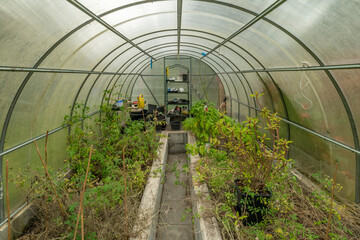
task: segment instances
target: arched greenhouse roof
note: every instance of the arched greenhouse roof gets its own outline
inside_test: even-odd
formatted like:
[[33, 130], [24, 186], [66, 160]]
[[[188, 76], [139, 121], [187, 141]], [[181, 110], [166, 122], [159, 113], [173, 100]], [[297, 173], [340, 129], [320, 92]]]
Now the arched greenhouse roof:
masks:
[[[250, 94], [260, 91], [266, 95], [260, 100], [283, 120], [282, 134], [294, 142], [290, 154], [299, 169], [313, 173], [321, 171], [330, 176], [335, 170], [335, 164], [339, 164], [339, 181], [344, 186], [343, 195], [353, 201], [360, 203], [360, 147], [359, 143], [360, 115], [360, 86], [359, 82], [360, 56], [360, 0], [341, 1], [337, 0], [318, 1], [308, 0], [225, 0], [221, 1], [199, 0], [121, 0], [81, 0], [44, 1], [30, 0], [2, 0], [0, 6], [0, 50], [0, 117], [1, 137], [0, 142], [1, 172], [3, 172], [4, 159], [8, 159], [14, 169], [33, 163], [37, 157], [31, 145], [34, 139], [42, 141], [49, 130], [50, 140], [57, 144], [52, 153], [58, 162], [54, 163], [54, 168], [61, 167], [65, 154], [67, 127], [63, 125], [64, 115], [72, 115], [77, 103], [85, 104], [93, 115], [97, 114], [99, 105], [105, 101], [103, 91], [119, 91], [120, 96], [134, 98], [142, 92], [148, 100], [159, 105], [164, 104], [164, 72], [168, 64], [179, 64], [188, 68], [193, 79], [192, 92], [192, 102], [205, 98], [220, 105], [220, 97], [227, 96], [227, 113], [239, 121], [245, 121], [247, 116], [257, 116], [259, 108]], [[25, 202], [14, 192], [12, 214]], [[4, 221], [5, 203], [1, 197], [0, 210]]]

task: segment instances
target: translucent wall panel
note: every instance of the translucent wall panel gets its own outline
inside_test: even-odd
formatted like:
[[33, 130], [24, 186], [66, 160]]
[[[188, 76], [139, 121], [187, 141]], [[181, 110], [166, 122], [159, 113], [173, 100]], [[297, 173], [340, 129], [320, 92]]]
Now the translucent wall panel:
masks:
[[326, 136], [341, 140], [345, 144], [352, 146], [354, 145], [353, 139], [348, 119], [342, 102], [326, 74], [322, 71], [308, 72], [290, 72], [272, 73], [277, 83], [282, 90], [288, 111], [290, 120]]
[[[225, 1], [219, 1], [227, 4], [231, 4], [243, 8], [259, 13], [264, 10], [274, 2], [273, 0], [251, 0], [241, 1], [241, 2], [237, 0], [227, 0]], [[225, 11], [227, 11], [226, 8]]]
[[[164, 76], [163, 74], [160, 76], [144, 76], [143, 78], [154, 95], [159, 104], [162, 105], [164, 104]], [[143, 94], [146, 101], [151, 104], [157, 104], [155, 100], [146, 86], [141, 78], [139, 77], [136, 82], [133, 91], [132, 95], [132, 99], [134, 99], [141, 94]]]
[[[184, 35], [193, 35], [205, 38], [209, 38], [215, 41], [216, 42], [221, 42], [224, 38], [225, 37], [219, 36], [215, 36], [213, 32], [207, 32], [203, 30], [206, 28], [200, 29], [187, 29], [183, 27], [182, 28], [181, 34]], [[216, 46], [216, 43], [215, 43], [211, 46], [209, 44], [209, 47], [214, 47]]]
[[98, 0], [79, 0], [80, 3], [84, 5], [96, 14], [101, 14], [105, 12], [109, 11], [115, 8], [123, 7], [130, 4], [137, 2], [137, 0], [121, 0], [123, 1], [108, 0], [100, 4]]
[[[331, 71], [331, 73], [335, 78], [345, 96], [350, 108], [354, 118], [357, 130], [358, 136], [360, 136], [360, 107], [359, 109], [360, 103], [360, 83], [359, 78], [360, 74], [360, 70], [356, 69], [357, 70], [341, 70]], [[336, 138], [336, 140], [342, 141], [342, 139], [340, 139]]]
[[359, 63], [360, 52], [353, 49], [359, 49], [359, 41], [360, 21], [358, 14], [360, 11], [360, 5], [358, 1], [345, 1], [331, 0], [323, 1], [301, 0], [288, 1], [283, 4], [275, 11], [271, 13], [268, 17], [279, 24], [302, 40], [326, 65], [332, 64]]
[[334, 179], [334, 175], [336, 162], [338, 162], [337, 183], [340, 183], [343, 188], [339, 195], [340, 196], [354, 201], [355, 197], [355, 171], [356, 169], [355, 154], [338, 146], [321, 139], [309, 133], [307, 133], [297, 128], [291, 126], [291, 140], [295, 142], [290, 145], [290, 157], [296, 160], [294, 165], [302, 172], [310, 176], [317, 173], [323, 177], [326, 175]]
[[144, 49], [148, 52], [148, 53], [152, 55], [163, 50], [164, 47], [171, 45], [173, 45], [173, 46], [177, 44], [177, 36], [175, 35], [171, 36], [165, 36], [160, 38], [147, 41], [139, 45]]
[[[108, 83], [112, 77], [111, 75], [103, 75], [99, 77], [89, 93], [88, 94], [89, 98], [88, 96], [87, 108], [88, 106], [90, 108], [90, 112], [93, 112], [99, 110], [99, 107], [101, 103], [102, 98], [104, 95], [104, 91]], [[111, 97], [112, 98], [117, 98], [118, 94], [117, 95], [117, 91], [114, 91]]]
[[44, 1], [30, 0], [26, 1], [16, 0], [10, 1], [0, 0], [0, 28], [2, 31], [0, 42], [1, 49], [0, 60], [1, 65], [14, 66], [33, 66], [42, 55], [57, 41], [64, 35], [72, 29], [90, 18], [82, 13], [80, 13], [66, 1]]
[[65, 114], [69, 114], [69, 106], [72, 105], [75, 95], [85, 75], [79, 74], [60, 74], [38, 73], [34, 73], [21, 94], [13, 113], [11, 119], [7, 133], [6, 142], [6, 149], [13, 146], [44, 133], [48, 130], [51, 130], [62, 125]]
[[[206, 2], [194, 1], [188, 3], [183, 5], [183, 18], [182, 27], [186, 29], [206, 29], [210, 32], [224, 36], [228, 36], [244, 25], [251, 20], [252, 16], [246, 13], [241, 13], [233, 8], [225, 7], [215, 4], [210, 4]], [[217, 26], [225, 26], [227, 27], [220, 28]]]
[[125, 42], [124, 40], [110, 31], [105, 29], [103, 26], [96, 22], [92, 22], [91, 24], [87, 25], [80, 30], [79, 30], [68, 38], [51, 53], [44, 61], [41, 65], [41, 67], [63, 68], [74, 69], [84, 69], [86, 70], [91, 69], [108, 53], [112, 50]]
[[100, 78], [100, 75], [90, 75], [84, 83], [83, 88], [82, 86], [81, 91], [79, 88], [79, 94], [77, 99], [77, 103], [79, 103], [84, 104], [88, 95], [88, 94], [94, 83], [96, 81]]
[[[30, 144], [18, 150], [8, 154], [4, 156], [3, 165], [3, 176], [5, 176], [5, 168], [6, 160], [10, 161], [9, 162], [9, 177], [11, 182], [9, 183], [10, 207], [10, 211], [13, 212], [25, 203], [25, 194], [27, 190], [17, 188], [13, 182], [16, 177], [26, 175], [26, 171], [29, 168], [35, 171], [35, 170], [39, 172], [39, 174], [43, 175], [45, 174], [41, 161], [35, 148], [34, 144]], [[49, 136], [47, 149], [48, 155], [48, 165], [51, 173], [54, 178], [55, 176], [54, 172], [63, 167], [66, 156], [66, 141], [67, 129], [65, 129], [60, 131]], [[44, 150], [45, 138], [37, 141], [38, 146], [44, 159]], [[7, 208], [5, 205], [5, 217], [7, 213]], [[29, 181], [25, 183], [29, 186]], [[33, 174], [28, 172], [27, 174]], [[6, 206], [6, 200], [5, 203]]]
[[0, 115], [0, 127], [2, 128], [3, 125], [9, 108], [12, 101], [16, 93], [24, 78], [26, 77], [27, 73], [20, 73], [4, 72], [0, 72], [0, 110], [1, 108]]

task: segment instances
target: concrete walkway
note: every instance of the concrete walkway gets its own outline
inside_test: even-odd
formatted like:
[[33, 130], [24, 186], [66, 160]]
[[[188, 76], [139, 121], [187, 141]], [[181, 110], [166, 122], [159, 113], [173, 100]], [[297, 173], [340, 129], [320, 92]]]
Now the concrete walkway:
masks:
[[160, 208], [159, 220], [158, 220], [156, 240], [193, 240], [193, 233], [192, 216], [190, 195], [188, 173], [185, 169], [188, 169], [188, 162], [186, 153], [173, 153], [169, 152], [162, 197]]

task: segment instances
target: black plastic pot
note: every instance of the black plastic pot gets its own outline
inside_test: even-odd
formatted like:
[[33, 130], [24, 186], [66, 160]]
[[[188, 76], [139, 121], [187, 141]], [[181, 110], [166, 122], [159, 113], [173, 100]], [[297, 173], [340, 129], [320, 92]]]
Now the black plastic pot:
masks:
[[253, 225], [262, 221], [267, 212], [269, 199], [271, 198], [272, 194], [269, 190], [267, 193], [261, 194], [253, 194], [243, 193], [240, 189], [238, 184], [241, 180], [237, 179], [234, 181], [235, 185], [235, 194], [237, 202], [235, 208], [241, 217], [246, 212], [248, 217], [244, 219], [244, 225]]
[[156, 130], [160, 131], [165, 130], [167, 125], [166, 121], [162, 121], [158, 122], [156, 126]]
[[177, 121], [172, 121], [174, 122], [170, 122], [171, 128], [171, 130], [180, 130], [181, 124], [181, 122]]
[[170, 117], [170, 123], [173, 122], [181, 122], [186, 119], [186, 116], [182, 115], [169, 115]]
[[136, 120], [143, 120], [144, 116], [146, 119], [147, 115], [147, 111], [149, 110], [143, 109], [142, 111], [132, 112], [130, 112], [130, 116], [131, 120], [135, 121]]

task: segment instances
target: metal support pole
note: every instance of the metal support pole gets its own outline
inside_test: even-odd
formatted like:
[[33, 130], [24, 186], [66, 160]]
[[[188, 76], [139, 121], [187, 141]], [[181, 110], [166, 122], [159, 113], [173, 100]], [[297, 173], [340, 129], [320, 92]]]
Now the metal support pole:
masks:
[[214, 75], [207, 86], [204, 92], [200, 98], [200, 100], [202, 100], [205, 94], [210, 86], [214, 80], [215, 79], [215, 75]]
[[245, 25], [241, 28], [232, 34], [215, 47], [202, 57], [201, 58], [201, 59], [207, 56], [226, 43], [239, 34], [244, 31], [257, 22], [274, 10], [286, 1], [287, 0], [278, 0], [267, 8], [262, 12]]
[[148, 85], [144, 79], [142, 75], [140, 75], [140, 77], [148, 89], [150, 93], [156, 102], [159, 107], [160, 105], [158, 101], [151, 90]]
[[[335, 140], [331, 138], [325, 136], [314, 131], [304, 127], [299, 124], [296, 123], [278, 116], [275, 116], [288, 124], [289, 124], [304, 131], [314, 135], [322, 139], [332, 143], [336, 145], [346, 149], [356, 154], [360, 155], [360, 151], [353, 148]], [[232, 98], [231, 99], [237, 102], [242, 105], [246, 106], [253, 109], [257, 111], [261, 111], [261, 109], [257, 108], [247, 104], [243, 103], [236, 99]]]
[[131, 73], [121, 73], [111, 72], [91, 71], [82, 70], [64, 69], [42, 68], [19, 67], [0, 66], [0, 72], [2, 71], [15, 72], [28, 72], [47, 73], [61, 73], [80, 74], [89, 74], [108, 75], [137, 75], [139, 74]]
[[154, 58], [142, 49], [136, 44], [129, 39], [114, 28], [94, 13], [92, 12], [79, 2], [75, 0], [67, 0], [69, 3], [73, 5], [84, 13], [86, 14], [99, 23], [109, 30], [111, 31], [123, 39], [137, 49], [154, 60], [157, 60]]
[[180, 46], [181, 30], [182, 13], [182, 8], [183, 2], [182, 0], [177, 0], [177, 46], [177, 56], [179, 60], [180, 50]]

